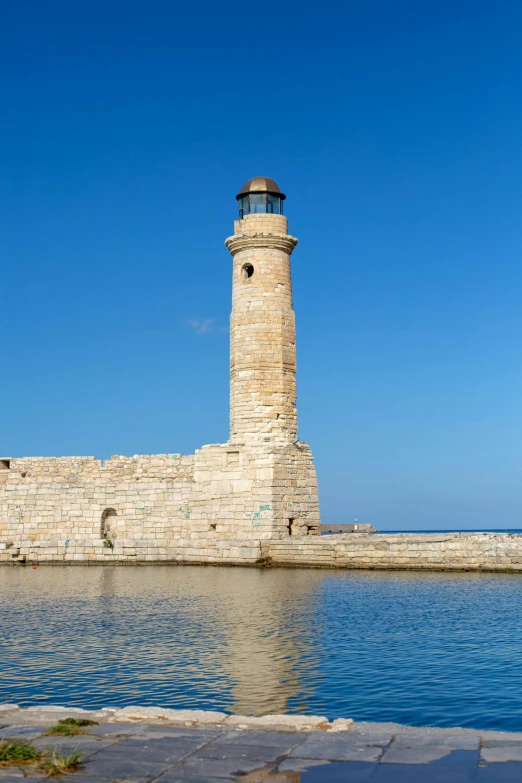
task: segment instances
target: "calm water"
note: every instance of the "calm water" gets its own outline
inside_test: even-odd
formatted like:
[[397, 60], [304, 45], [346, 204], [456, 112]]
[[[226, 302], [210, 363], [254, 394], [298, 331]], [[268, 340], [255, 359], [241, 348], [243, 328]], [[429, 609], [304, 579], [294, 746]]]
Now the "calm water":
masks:
[[517, 575], [389, 573], [204, 567], [79, 567], [0, 567], [0, 700], [26, 705], [45, 702], [90, 707], [137, 704], [216, 709], [239, 713], [303, 712], [364, 720], [395, 721], [419, 725], [466, 726], [522, 730], [522, 577]]

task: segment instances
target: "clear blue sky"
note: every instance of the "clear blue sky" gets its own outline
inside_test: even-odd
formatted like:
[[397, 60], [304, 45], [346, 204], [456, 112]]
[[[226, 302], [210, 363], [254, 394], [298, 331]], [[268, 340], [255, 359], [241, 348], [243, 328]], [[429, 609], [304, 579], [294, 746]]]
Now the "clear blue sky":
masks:
[[251, 175], [273, 176], [286, 193], [290, 231], [301, 240], [292, 260], [297, 328], [300, 437], [312, 445], [318, 470], [323, 521], [371, 521], [380, 528], [521, 527], [522, 84], [522, 3], [518, 0], [379, 0], [333, 4], [180, 2], [173, 0], [2, 0], [0, 11], [1, 114], [0, 135], [1, 362], [0, 450], [5, 456], [185, 452], [228, 437], [228, 320], [231, 303], [231, 260], [222, 242], [233, 231], [238, 187]]

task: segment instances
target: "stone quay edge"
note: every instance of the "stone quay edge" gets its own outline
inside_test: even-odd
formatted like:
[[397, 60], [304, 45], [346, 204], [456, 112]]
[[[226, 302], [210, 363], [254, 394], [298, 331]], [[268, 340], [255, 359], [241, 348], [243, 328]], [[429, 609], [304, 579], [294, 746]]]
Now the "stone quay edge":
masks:
[[165, 539], [160, 542], [149, 538], [115, 539], [113, 547], [106, 547], [103, 540], [69, 539], [34, 540], [30, 538], [14, 541], [0, 539], [0, 564], [83, 565], [149, 565], [156, 564], [249, 566], [254, 567], [306, 567], [340, 569], [513, 572], [522, 572], [522, 535], [506, 533], [469, 533], [409, 534], [347, 534], [276, 539], [250, 539], [214, 540], [186, 537]]
[[[257, 770], [268, 772], [267, 780], [295, 780], [291, 777], [278, 777], [283, 773], [302, 772], [313, 766], [335, 762], [361, 762], [369, 764], [427, 765], [448, 757], [455, 751], [466, 752], [469, 767], [522, 761], [522, 733], [464, 728], [415, 727], [392, 723], [356, 722], [349, 718], [329, 721], [326, 717], [282, 714], [259, 717], [230, 715], [223, 712], [132, 706], [121, 708], [108, 707], [92, 710], [54, 705], [19, 707], [15, 704], [0, 704], [0, 742], [12, 738], [24, 739], [42, 748], [53, 748], [61, 752], [81, 751], [82, 757], [79, 776], [92, 775], [98, 780], [155, 779], [171, 770], [172, 774], [207, 780], [230, 779]], [[66, 718], [85, 718], [97, 722], [76, 736], [60, 737], [47, 735], [50, 728]], [[10, 769], [2, 772], [20, 773], [14, 779], [23, 779], [23, 770]]]

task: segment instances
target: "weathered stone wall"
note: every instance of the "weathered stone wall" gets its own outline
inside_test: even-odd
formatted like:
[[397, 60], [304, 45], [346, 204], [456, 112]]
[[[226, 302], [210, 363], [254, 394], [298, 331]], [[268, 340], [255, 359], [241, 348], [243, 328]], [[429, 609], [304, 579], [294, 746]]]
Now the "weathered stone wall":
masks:
[[368, 535], [355, 533], [343, 535], [330, 535], [314, 539], [293, 539], [285, 541], [270, 541], [263, 549], [263, 554], [269, 563], [276, 565], [358, 569], [392, 569], [505, 571], [522, 571], [522, 535], [486, 533], [410, 534]]
[[230, 444], [206, 446], [189, 456], [175, 454], [127, 457], [116, 456], [103, 463], [92, 458], [37, 458], [11, 459], [9, 470], [0, 470], [0, 553], [4, 551], [4, 559], [75, 560], [131, 561], [176, 560], [182, 556], [190, 561], [201, 558], [203, 562], [256, 562], [261, 556], [260, 541], [278, 537], [311, 535], [320, 529], [319, 509], [314, 465], [307, 445], [257, 443], [248, 447]]
[[41, 543], [80, 539], [93, 542], [102, 539], [102, 519], [104, 512], [115, 511], [108, 520], [111, 538], [154, 539], [159, 540], [165, 538], [166, 532], [184, 529], [191, 497], [194, 458], [174, 454], [136, 457], [115, 457], [102, 463], [92, 458], [28, 458], [11, 460], [9, 471], [2, 471], [0, 475], [0, 541], [32, 541]]
[[[508, 572], [522, 572], [522, 536], [505, 534], [480, 534], [471, 533], [441, 535], [397, 534], [386, 536], [352, 534], [340, 537], [331, 536], [307, 538], [269, 539], [238, 537], [231, 539], [190, 536], [185, 534], [159, 539], [115, 539], [113, 549], [106, 548], [101, 540], [75, 538], [67, 543], [63, 540], [55, 541], [18, 540], [6, 549], [6, 542], [0, 543], [0, 564], [27, 562], [131, 564], [148, 563], [176, 563], [353, 569]], [[351, 539], [333, 541], [334, 538]]]

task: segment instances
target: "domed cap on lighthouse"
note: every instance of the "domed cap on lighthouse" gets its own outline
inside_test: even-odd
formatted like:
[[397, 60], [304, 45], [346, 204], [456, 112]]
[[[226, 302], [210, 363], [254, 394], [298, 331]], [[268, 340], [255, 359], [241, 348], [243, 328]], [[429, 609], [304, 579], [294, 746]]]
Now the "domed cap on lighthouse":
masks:
[[286, 196], [280, 190], [277, 184], [273, 179], [265, 177], [255, 177], [245, 182], [245, 183], [236, 197], [237, 200], [250, 193], [268, 193], [278, 195], [281, 200], [285, 200]]
[[254, 177], [245, 183], [236, 197], [239, 203], [239, 218], [241, 219], [249, 214], [258, 213], [283, 214], [283, 202], [286, 197], [280, 190], [276, 182], [272, 179], [265, 177]]

